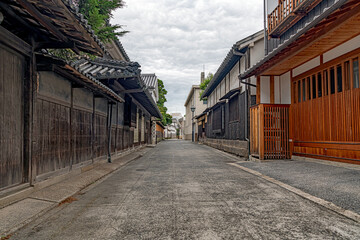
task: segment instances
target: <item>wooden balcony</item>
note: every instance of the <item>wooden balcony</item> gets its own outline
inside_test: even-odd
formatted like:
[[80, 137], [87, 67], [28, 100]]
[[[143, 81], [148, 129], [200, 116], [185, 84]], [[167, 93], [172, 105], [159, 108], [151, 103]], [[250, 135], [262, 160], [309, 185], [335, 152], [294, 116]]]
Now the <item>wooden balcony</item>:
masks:
[[268, 16], [268, 34], [269, 38], [271, 37], [276, 38], [278, 37], [292, 26], [311, 10], [319, 3], [323, 0], [279, 0], [279, 4]]
[[289, 138], [289, 109], [290, 105], [260, 104], [250, 108], [250, 153], [252, 156], [257, 157], [262, 160], [277, 159], [287, 159], [291, 158]]

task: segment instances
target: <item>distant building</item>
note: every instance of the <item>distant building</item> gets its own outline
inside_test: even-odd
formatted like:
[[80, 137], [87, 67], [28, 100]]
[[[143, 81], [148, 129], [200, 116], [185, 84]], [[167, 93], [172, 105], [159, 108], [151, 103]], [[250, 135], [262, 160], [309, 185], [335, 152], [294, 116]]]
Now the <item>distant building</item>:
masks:
[[235, 43], [230, 49], [205, 90], [202, 97], [207, 97], [207, 109], [197, 116], [198, 122], [197, 126], [198, 130], [198, 135], [205, 144], [242, 156], [248, 156], [248, 144], [246, 141], [249, 137], [249, 125], [248, 121], [249, 117], [249, 106], [255, 104], [256, 100], [256, 89], [249, 87], [255, 85], [256, 81], [254, 77], [240, 81], [238, 75], [242, 73], [252, 65], [259, 61], [264, 55], [264, 36], [263, 31], [259, 31]]
[[[199, 85], [192, 85], [192, 86], [189, 93], [184, 105], [186, 109], [185, 119], [184, 126], [184, 139], [187, 140], [192, 140], [194, 136], [194, 141], [197, 141], [197, 137], [198, 129], [197, 131], [196, 121], [194, 117], [202, 113], [207, 107], [207, 101], [205, 100], [200, 100], [200, 94], [201, 90]], [[203, 71], [201, 74], [201, 82], [203, 82], [205, 78], [205, 74]], [[191, 107], [192, 107], [196, 108], [194, 112], [191, 111]], [[193, 131], [194, 128], [194, 133]]]
[[157, 103], [159, 99], [158, 90], [158, 79], [156, 75], [154, 74], [141, 74], [141, 78], [144, 83], [145, 83], [146, 87], [150, 93], [154, 101], [155, 102]]
[[181, 113], [172, 113], [170, 114], [172, 117], [172, 123], [169, 125], [176, 129], [176, 137], [180, 139], [184, 138], [183, 137], [183, 130], [182, 128], [183, 118]]

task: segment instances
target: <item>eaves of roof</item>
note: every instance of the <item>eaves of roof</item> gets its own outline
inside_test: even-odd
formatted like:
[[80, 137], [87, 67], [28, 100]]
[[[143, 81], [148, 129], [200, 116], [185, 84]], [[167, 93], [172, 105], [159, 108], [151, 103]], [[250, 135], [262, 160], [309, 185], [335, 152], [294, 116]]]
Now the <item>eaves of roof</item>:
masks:
[[64, 61], [64, 60], [57, 58], [53, 56], [42, 54], [36, 54], [38, 67], [44, 66], [48, 67], [52, 64], [64, 72], [70, 75], [66, 76], [73, 76], [79, 83], [89, 87], [91, 90], [96, 91], [102, 95], [103, 95], [110, 99], [121, 102], [124, 102], [124, 99], [120, 97], [117, 93], [104, 84], [102, 83], [92, 76], [86, 73], [82, 73], [73, 67], [72, 63]]
[[114, 82], [118, 82], [126, 90], [136, 90], [130, 93], [152, 116], [162, 118], [160, 111], [145, 84], [142, 80], [140, 75], [141, 71], [139, 68], [141, 66], [135, 62], [129, 62], [99, 58], [98, 58], [94, 60], [81, 59], [73, 63], [72, 62], [72, 66], [80, 72], [84, 74], [88, 74], [97, 79], [98, 80], [110, 80]]
[[115, 39], [115, 42], [122, 54], [126, 61], [130, 62], [130, 59], [123, 46], [121, 42], [119, 42], [121, 41], [117, 39], [116, 41]]
[[152, 88], [156, 88], [157, 80], [157, 76], [154, 74], [141, 74], [141, 78], [143, 82], [144, 82], [146, 86]]
[[[337, 9], [347, 2], [349, 0], [339, 0], [329, 8], [325, 8], [323, 12], [315, 18], [308, 24], [307, 24], [302, 28], [298, 30], [296, 34], [293, 35], [258, 62], [242, 74], [239, 75], [239, 79], [245, 79], [255, 75], [258, 75], [265, 71], [273, 65], [267, 63], [272, 63], [272, 59], [273, 59], [279, 54], [283, 51], [287, 49], [290, 45], [294, 43], [303, 35], [308, 31], [330, 15]], [[265, 64], [267, 65], [265, 68]]]
[[50, 1], [36, 0], [29, 1], [23, 0], [9, 0], [5, 3], [1, 3], [0, 8], [6, 8], [6, 11], [23, 20], [24, 28], [28, 27], [40, 33], [42, 37], [46, 37], [48, 40], [42, 43], [43, 48], [51, 48], [57, 44], [73, 49], [76, 52], [82, 51], [96, 55], [101, 56], [108, 53], [105, 46], [95, 34], [88, 22], [79, 11], [78, 7], [74, 5], [71, 0], [54, 0]]
[[216, 104], [209, 108], [209, 110], [212, 110], [226, 103], [226, 100], [222, 100], [216, 103]]
[[235, 94], [239, 93], [241, 91], [242, 87], [240, 85], [240, 87], [233, 89], [228, 92], [222, 97], [218, 100], [225, 100], [231, 98], [231, 96], [233, 96]]
[[241, 40], [234, 44], [221, 64], [217, 71], [214, 75], [213, 79], [210, 82], [207, 87], [204, 91], [202, 97], [204, 98], [209, 96], [231, 70], [241, 58], [242, 57], [241, 55], [245, 53], [250, 43], [257, 41], [263, 38], [263, 30], [261, 30]]

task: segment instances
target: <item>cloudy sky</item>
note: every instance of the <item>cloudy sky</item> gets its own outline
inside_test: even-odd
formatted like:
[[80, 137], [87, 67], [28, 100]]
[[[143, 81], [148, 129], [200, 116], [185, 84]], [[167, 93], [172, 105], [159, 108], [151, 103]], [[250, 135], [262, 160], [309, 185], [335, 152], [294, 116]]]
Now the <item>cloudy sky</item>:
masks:
[[168, 92], [166, 105], [169, 113], [176, 112], [185, 113], [184, 104], [192, 84], [200, 84], [200, 74], [204, 67], [206, 74], [210, 72], [215, 73], [217, 69], [234, 43], [241, 39], [262, 29], [263, 23], [263, 0], [126, 0], [126, 7], [116, 11], [112, 20], [113, 24], [124, 25], [124, 29], [131, 32], [120, 39], [131, 60], [139, 62], [143, 73], [154, 73], [163, 81]]

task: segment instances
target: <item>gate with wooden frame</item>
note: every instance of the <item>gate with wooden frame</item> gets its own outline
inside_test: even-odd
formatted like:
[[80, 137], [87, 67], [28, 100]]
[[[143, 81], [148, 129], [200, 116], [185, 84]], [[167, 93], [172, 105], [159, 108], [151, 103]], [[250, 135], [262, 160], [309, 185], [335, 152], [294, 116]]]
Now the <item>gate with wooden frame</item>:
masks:
[[260, 104], [250, 108], [250, 154], [262, 160], [271, 159], [287, 159], [291, 158], [289, 139], [289, 105]]

